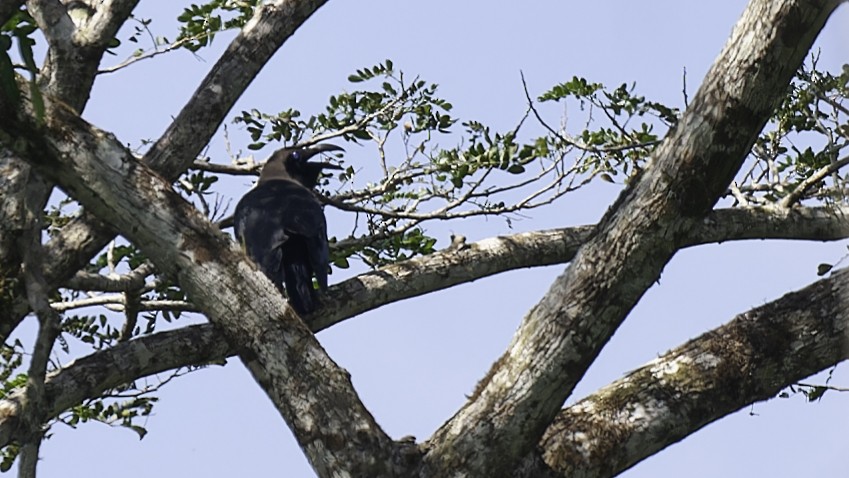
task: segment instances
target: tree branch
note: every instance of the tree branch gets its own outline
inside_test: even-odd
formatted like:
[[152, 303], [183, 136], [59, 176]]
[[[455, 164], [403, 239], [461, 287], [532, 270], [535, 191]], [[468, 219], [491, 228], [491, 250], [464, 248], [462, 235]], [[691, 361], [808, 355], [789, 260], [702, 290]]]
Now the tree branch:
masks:
[[63, 286], [73, 289], [87, 291], [120, 292], [127, 292], [141, 289], [145, 287], [145, 278], [156, 270], [151, 262], [146, 262], [128, 273], [115, 277], [109, 277], [99, 274], [79, 271]]
[[[226, 114], [254, 77], [284, 41], [318, 8], [324, 4], [324, 0], [280, 0], [260, 6], [254, 17], [233, 41], [172, 124], [146, 156], [153, 168], [170, 180], [174, 180], [187, 169], [217, 129]], [[50, 287], [58, 287], [89, 262], [91, 258], [116, 236], [115, 230], [84, 210], [81, 215], [71, 221], [45, 247], [45, 277]], [[29, 311], [26, 301], [14, 300], [0, 309], [0, 338], [4, 341]], [[4, 287], [16, 288], [7, 296], [20, 298], [23, 294], [20, 284], [3, 284]], [[105, 21], [95, 21], [93, 25], [112, 25]], [[124, 6], [128, 2], [115, 2]]]
[[829, 175], [832, 174], [848, 164], [849, 164], [849, 155], [843, 158], [831, 163], [827, 166], [817, 171], [809, 177], [797, 185], [795, 189], [782, 199], [779, 204], [782, 207], [790, 207], [800, 200], [809, 189]]
[[28, 371], [23, 404], [21, 408], [21, 441], [19, 474], [20, 478], [35, 478], [40, 446], [43, 437], [42, 430], [45, 414], [45, 381], [50, 353], [60, 329], [60, 317], [51, 309], [48, 297], [49, 291], [42, 275], [41, 232], [41, 218], [43, 205], [39, 201], [27, 203], [25, 216], [28, 222], [29, 228], [21, 238], [19, 246], [23, 257], [23, 272], [27, 293], [27, 299], [38, 316], [39, 327]]
[[[106, 48], [139, 0], [110, 0], [98, 3], [91, 20], [85, 24], [83, 16], [77, 19], [80, 23], [75, 25], [64, 4], [58, 1], [33, 0], [28, 3], [29, 10], [48, 40], [49, 50], [37, 82], [43, 94], [48, 95], [79, 111], [83, 110], [88, 100], [98, 65]], [[26, 201], [35, 201], [44, 207], [53, 187], [30, 171], [30, 167], [8, 149], [0, 152], [0, 171], [12, 178], [9, 182], [0, 181], [0, 190], [6, 204], [0, 212], [0, 277], [0, 288], [5, 289], [0, 299], [0, 338], [3, 342], [29, 311], [23, 279], [18, 274], [20, 264], [15, 262], [15, 255], [7, 255], [7, 246], [17, 233], [13, 231], [19, 221], [12, 215], [18, 213], [16, 204]], [[55, 288], [104, 246], [93, 248], [97, 245], [87, 241], [76, 253], [91, 253], [83, 256], [56, 258], [48, 247], [46, 264], [51, 268], [43, 273], [48, 287]], [[104, 228], [98, 220], [82, 231], [72, 226], [60, 240], [59, 244], [98, 232]], [[60, 264], [72, 264], [73, 270], [63, 270], [59, 281], [53, 271]], [[21, 180], [26, 187], [19, 188]]]
[[12, 118], [0, 118], [0, 126], [16, 134], [18, 143], [28, 141], [28, 150], [39, 152], [26, 157], [43, 174], [47, 175], [84, 206], [113, 224], [161, 270], [176, 277], [190, 299], [200, 306], [210, 321], [220, 327], [228, 342], [239, 346], [241, 358], [293, 431], [318, 474], [325, 477], [344, 472], [352, 476], [377, 476], [394, 474], [394, 466], [404, 465], [400, 450], [380, 428], [362, 404], [352, 387], [349, 375], [329, 358], [312, 333], [287, 305], [275, 287], [229, 238], [212, 225], [200, 212], [176, 193], [168, 182], [139, 162], [111, 135], [92, 127], [71, 110], [53, 104], [43, 128], [34, 129], [35, 119], [21, 125]]
[[45, 63], [40, 74], [40, 87], [44, 93], [62, 101], [79, 112], [83, 111], [90, 94], [101, 58], [108, 45], [134, 8], [139, 0], [110, 0], [75, 8], [83, 13], [79, 15], [70, 15], [66, 5], [58, 1], [48, 0], [29, 0], [28, 10], [38, 24], [40, 31], [44, 33], [48, 41], [49, 47]]
[[562, 411], [547, 430], [540, 444], [547, 464], [563, 476], [587, 478], [614, 476], [710, 423], [753, 403], [773, 398], [783, 389], [804, 378], [849, 358], [845, 340], [849, 333], [849, 270], [844, 269], [825, 279], [740, 315], [727, 324], [704, 334], [650, 362]]
[[600, 222], [596, 233], [581, 249], [564, 274], [558, 278], [544, 298], [528, 312], [508, 348], [481, 383], [469, 402], [430, 439], [424, 461], [426, 474], [496, 476], [513, 467], [535, 446], [567, 397], [607, 341], [699, 221], [710, 211], [720, 195], [725, 191], [753, 143], [832, 10], [838, 1], [752, 0], [680, 122], [656, 150], [641, 179], [623, 193]]
[[[175, 331], [154, 334], [142, 338], [121, 343], [113, 347], [76, 360], [63, 368], [49, 374], [45, 383], [46, 418], [51, 419], [73, 406], [91, 398], [99, 397], [108, 390], [112, 389], [141, 377], [185, 366], [184, 357], [191, 357], [193, 366], [217, 362], [236, 354], [236, 349], [230, 346], [214, 326], [207, 324], [180, 328], [179, 333]], [[0, 448], [17, 438], [24, 390], [19, 389], [0, 402]]]
[[[323, 310], [305, 320], [314, 334], [343, 320], [362, 314], [363, 304], [369, 310], [391, 302], [468, 282], [509, 270], [568, 262], [592, 232], [592, 226], [578, 227], [492, 238], [396, 264], [332, 286]], [[145, 376], [181, 367], [221, 361], [237, 353], [213, 325], [198, 325], [141, 337], [77, 360], [48, 377], [46, 392], [50, 418], [85, 400], [100, 396], [106, 391]], [[837, 240], [849, 237], [849, 223], [841, 212], [826, 208], [796, 208], [792, 210], [729, 209], [714, 211], [693, 234], [687, 246], [747, 239]], [[7, 401], [0, 401], [0, 410], [7, 410], [0, 418], [0, 448], [9, 442], [17, 413], [12, 404], [22, 392], [16, 390]], [[411, 287], [399, 288], [398, 283]]]
[[190, 167], [202, 149], [209, 141], [235, 102], [277, 50], [326, 0], [279, 0], [260, 4], [254, 16], [231, 43], [175, 119], [159, 139], [144, 156], [143, 161], [168, 179], [173, 180]]
[[[845, 270], [794, 293], [740, 315], [731, 322], [679, 347], [562, 411], [546, 433], [541, 443], [546, 462], [564, 476], [612, 476], [697, 430], [705, 425], [754, 402], [772, 397], [780, 390], [802, 378], [846, 359], [848, 350], [841, 344], [849, 329], [849, 271]], [[141, 377], [192, 364], [196, 365], [218, 361], [235, 353], [212, 325], [198, 325], [143, 337], [82, 358], [47, 376], [45, 391], [48, 417], [53, 418], [77, 403], [102, 395], [105, 391]], [[16, 437], [16, 405], [24, 391], [18, 390], [0, 403], [0, 447]], [[546, 465], [533, 455], [527, 458], [524, 472], [515, 476], [539, 476]]]

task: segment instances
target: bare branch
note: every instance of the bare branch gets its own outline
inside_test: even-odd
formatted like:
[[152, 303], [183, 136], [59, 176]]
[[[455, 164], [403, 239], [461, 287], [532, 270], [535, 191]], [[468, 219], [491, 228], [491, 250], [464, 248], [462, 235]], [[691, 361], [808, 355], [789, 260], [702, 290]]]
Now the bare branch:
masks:
[[[799, 382], [792, 385], [797, 387], [814, 388], [822, 388], [828, 390], [839, 392], [849, 392], [849, 387], [840, 387], [829, 385], [825, 385]], [[842, 359], [846, 360], [847, 356]]]
[[78, 271], [76, 275], [65, 284], [65, 287], [78, 290], [112, 292], [124, 292], [141, 289], [145, 287], [145, 278], [156, 271], [153, 264], [148, 261], [126, 274], [115, 276], [106, 276], [99, 274], [82, 271]]
[[23, 252], [23, 274], [26, 285], [27, 299], [39, 318], [39, 327], [28, 371], [24, 404], [22, 408], [21, 457], [19, 476], [23, 478], [35, 478], [39, 450], [42, 439], [42, 427], [45, 421], [45, 379], [51, 350], [60, 329], [60, 317], [50, 308], [48, 298], [49, 290], [42, 275], [41, 232], [41, 204], [29, 203], [26, 211], [30, 226], [20, 241], [20, 248]]
[[181, 111], [161, 137], [144, 156], [143, 161], [168, 179], [173, 180], [188, 168], [215, 132], [235, 102], [270, 58], [289, 37], [323, 4], [326, 0], [279, 0], [263, 4], [258, 7], [254, 16], [231, 43]]
[[226, 164], [214, 163], [203, 160], [195, 160], [190, 168], [208, 172], [238, 176], [258, 176], [264, 163], [240, 164]]
[[753, 403], [773, 398], [782, 390], [797, 381], [849, 358], [845, 340], [849, 331], [849, 270], [844, 269], [832, 276], [740, 315], [727, 324], [704, 334], [650, 362], [562, 411], [547, 430], [541, 442], [546, 463], [563, 476], [576, 477], [614, 476], [710, 423]]
[[185, 45], [192, 42], [209, 36], [209, 32], [200, 35], [190, 36], [177, 40], [161, 48], [157, 45], [153, 50], [131, 56], [122, 62], [110, 67], [98, 70], [98, 74], [106, 74], [116, 72], [142, 60], [151, 59], [157, 56], [171, 52], [180, 49]]
[[[324, 0], [279, 0], [261, 5], [255, 16], [232, 42], [170, 127], [146, 156], [153, 168], [171, 181], [188, 168], [215, 131], [232, 105], [276, 50], [317, 8], [324, 4]], [[84, 210], [82, 215], [70, 222], [45, 247], [45, 277], [51, 287], [59, 286], [79, 270], [116, 235], [115, 230]], [[30, 309], [25, 300], [16, 300], [3, 310], [4, 320], [0, 320], [0, 339], [5, 339]], [[13, 296], [22, 296], [19, 285]], [[69, 82], [79, 86], [79, 77]], [[71, 106], [80, 103], [66, 100]]]
[[[123, 312], [127, 310], [127, 304], [126, 292], [117, 294], [106, 294], [75, 300], [54, 302], [50, 304], [51, 308], [57, 312], [65, 312], [75, 309], [98, 306], [106, 306], [110, 310], [118, 312]], [[162, 310], [186, 312], [196, 312], [200, 310], [189, 302], [178, 300], [139, 300], [136, 306], [138, 311], [153, 311]]]
[[[592, 234], [593, 226], [550, 230], [488, 239], [470, 244], [460, 241], [446, 250], [393, 265], [357, 277], [331, 287], [321, 311], [306, 319], [311, 330], [316, 333], [341, 321], [388, 303], [438, 290], [509, 270], [569, 262], [579, 248]], [[50, 376], [47, 385], [50, 419], [73, 405], [101, 395], [104, 391], [145, 376], [184, 366], [220, 361], [237, 353], [211, 324], [189, 327], [139, 338], [78, 360]], [[695, 230], [687, 246], [735, 240], [771, 238], [826, 241], [849, 237], [849, 224], [843, 211], [826, 208], [795, 208], [790, 210], [743, 209], [736, 208], [715, 211]], [[9, 400], [0, 403], [0, 433], [0, 447], [9, 442], [18, 412]], [[11, 394], [18, 398], [20, 391]]]
[[[813, 41], [838, 2], [809, 0], [752, 0], [680, 122], [657, 149], [642, 178], [624, 192], [600, 222], [596, 232], [540, 302], [528, 312], [504, 355], [496, 362], [467, 404], [432, 436], [424, 461], [426, 474], [448, 473], [487, 476], [512, 467], [532, 449], [567, 397], [607, 341], [692, 230], [725, 191]], [[784, 41], [789, 34], [797, 41]]]
[[787, 208], [798, 202], [811, 187], [821, 181], [829, 175], [837, 171], [849, 163], [849, 155], [839, 160], [833, 162], [817, 171], [799, 184], [797, 185], [795, 189], [783, 198], [779, 204], [782, 207]]
[[176, 277], [189, 298], [202, 307], [207, 318], [222, 329], [228, 341], [241, 347], [241, 358], [298, 438], [313, 466], [320, 475], [329, 476], [343, 471], [353, 476], [392, 475], [403, 460], [396, 458], [403, 448], [394, 444], [364, 407], [353, 388], [348, 374], [329, 358], [312, 333], [294, 313], [273, 285], [229, 238], [216, 228], [190, 204], [177, 195], [168, 182], [139, 162], [114, 137], [94, 128], [70, 110], [53, 105], [50, 119], [40, 130], [32, 127], [33, 119], [19, 125], [14, 118], [0, 118], [0, 126], [22, 133], [18, 139], [46, 146], [27, 159], [82, 204], [111, 222], [164, 272]]

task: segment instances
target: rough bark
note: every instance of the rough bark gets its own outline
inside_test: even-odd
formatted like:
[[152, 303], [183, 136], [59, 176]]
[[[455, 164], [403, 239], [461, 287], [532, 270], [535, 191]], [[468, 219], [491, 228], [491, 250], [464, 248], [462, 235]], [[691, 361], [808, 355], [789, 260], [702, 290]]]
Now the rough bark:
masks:
[[[577, 251], [592, 235], [595, 226], [579, 226], [552, 230], [531, 232], [491, 238], [381, 268], [375, 271], [362, 274], [331, 287], [322, 299], [323, 308], [320, 314], [308, 318], [313, 330], [321, 330], [339, 322], [390, 303], [414, 297], [511, 270], [570, 262]], [[696, 224], [681, 241], [682, 247], [747, 239], [776, 239], [837, 240], [849, 236], [849, 210], [824, 207], [820, 208], [772, 209], [724, 209], [715, 211]]]
[[540, 444], [545, 451], [545, 462], [563, 476], [585, 478], [614, 476], [710, 423], [755, 402], [772, 398], [789, 385], [849, 358], [849, 271], [844, 269], [830, 277], [739, 315], [729, 323], [702, 335], [652, 361], [561, 412], [548, 429]]
[[[594, 227], [583, 226], [492, 238], [407, 261], [358, 276], [331, 287], [319, 313], [304, 318], [311, 331], [316, 333], [337, 323], [383, 305], [515, 269], [565, 263], [571, 260], [578, 249], [591, 235]], [[204, 325], [183, 328], [140, 338], [91, 355], [75, 362], [54, 376], [56, 386], [47, 390], [53, 416], [86, 399], [94, 398], [111, 388], [144, 376], [186, 366], [222, 360], [237, 354], [213, 325]], [[849, 223], [840, 209], [822, 207], [781, 210], [747, 209], [725, 209], [712, 212], [686, 242], [687, 246], [748, 239], [797, 239], [826, 241], [849, 237]], [[7, 443], [10, 424], [18, 414], [17, 407], [0, 401], [0, 408], [7, 409], [0, 421], [0, 447]], [[140, 286], [121, 282], [115, 285], [117, 292]]]
[[[733, 176], [779, 95], [837, 1], [754, 1], [679, 125], [662, 144], [642, 179], [624, 193], [599, 225], [573, 246], [555, 245], [553, 255], [571, 255], [583, 240], [587, 241], [569, 268], [525, 319], [506, 355], [494, 367], [470, 402], [429, 441], [422, 476], [497, 476], [537, 469], [542, 474], [583, 472], [571, 467], [569, 446], [583, 452], [593, 443], [563, 443], [564, 428], [546, 435], [545, 456], [554, 469], [543, 467], [538, 455], [525, 459], [600, 349], [679, 247], [684, 247], [699, 228], [711, 226], [710, 209]], [[95, 214], [113, 224], [164, 271], [176, 275], [189, 295], [232, 344], [293, 430], [320, 476], [382, 476], [408, 472], [419, 457], [414, 445], [393, 444], [359, 402], [347, 376], [326, 355], [304, 324], [286, 307], [274, 289], [230, 242], [175, 193], [168, 184], [195, 157], [184, 154], [204, 145], [220, 122], [196, 130], [191, 123], [204, 113], [222, 119], [230, 93], [222, 95], [222, 85], [241, 80], [214, 70], [228, 79], [203, 85], [192, 98], [214, 105], [182, 113], [147, 156], [165, 177], [164, 181], [138, 162], [110, 135], [88, 125], [73, 112], [79, 108], [51, 104], [44, 128], [31, 119], [0, 117], [1, 140], [56, 181]], [[368, 307], [453, 285], [415, 272], [460, 271], [459, 281], [501, 271], [462, 265], [477, 256], [517, 250], [516, 244], [502, 238], [475, 251], [462, 247], [422, 270], [413, 262], [355, 279], [353, 293], [375, 299]], [[588, 474], [629, 466], [652, 449], [631, 436], [663, 444], [655, 433], [666, 432], [675, 440], [683, 431], [669, 428], [668, 417], [657, 412], [643, 429], [623, 430], [617, 414], [604, 430], [625, 435], [624, 450], [606, 450], [611, 462], [585, 466]], [[698, 361], [699, 369], [677, 356], [669, 358], [671, 367], [687, 371], [673, 390], [692, 388], [695, 396], [715, 380], [721, 389], [729, 368]], [[323, 2], [288, 2], [269, 4], [260, 11], [302, 21]], [[81, 223], [69, 228], [78, 237], [88, 237], [90, 247], [111, 239], [114, 231], [92, 233], [89, 225]], [[711, 355], [740, 366], [737, 347], [720, 348], [716, 341], [703, 344]], [[20, 410], [4, 402], [0, 407], [0, 438], [7, 438], [6, 423], [13, 423]], [[726, 396], [725, 407], [764, 395], [767, 385], [753, 384], [751, 396]], [[43, 8], [41, 23], [50, 27], [54, 3], [33, 0], [34, 9]], [[256, 18], [243, 32], [275, 36]], [[740, 336], [739, 348], [760, 346], [749, 332]], [[656, 406], [657, 397], [637, 395], [631, 398], [644, 406]], [[341, 296], [332, 293], [326, 299], [331, 311], [339, 312]], [[620, 405], [627, 401], [618, 393], [597, 400]], [[651, 377], [677, 375], [655, 364]], [[666, 404], [682, 415], [689, 411], [686, 402]], [[315, 329], [333, 324], [332, 314], [315, 321]], [[64, 18], [59, 14], [54, 35], [64, 35]], [[696, 429], [706, 423], [705, 412], [689, 423]], [[69, 277], [75, 269], [57, 270], [57, 277]], [[156, 337], [130, 342], [139, 347]], [[79, 255], [60, 247], [60, 256]], [[264, 61], [249, 65], [257, 71]], [[512, 260], [507, 267], [522, 267]]]
[[[47, 419], [52, 419], [69, 408], [88, 399], [101, 396], [108, 390], [130, 382], [133, 377], [141, 377], [185, 366], [184, 356], [192, 358], [195, 365], [220, 361], [226, 357], [235, 355], [236, 351], [211, 324], [180, 328], [180, 333], [164, 332], [120, 344], [109, 349], [76, 360], [65, 367], [49, 374], [45, 384], [45, 398]], [[24, 398], [23, 389], [10, 395], [7, 400], [0, 402], [0, 447], [7, 445], [10, 441], [18, 438], [16, 434], [20, 432], [18, 422]]]
[[37, 22], [40, 29], [44, 34], [49, 46], [46, 59], [39, 76], [39, 85], [43, 93], [63, 102], [78, 112], [83, 111], [94, 83], [100, 61], [105, 50], [137, 4], [139, 0], [109, 0], [92, 5], [87, 11], [90, 15], [71, 16], [65, 4], [57, 1], [41, 0], [29, 0], [27, 4], [27, 10]]
[[[667, 353], [560, 412], [548, 429], [539, 445], [544, 455], [534, 452], [525, 459], [513, 476], [538, 476], [555, 471], [559, 476], [588, 477], [613, 476], [709, 423], [755, 402], [772, 398], [783, 388], [849, 357], [849, 271], [843, 270], [828, 278], [740, 315], [730, 322]], [[82, 358], [51, 374], [44, 385], [49, 418], [86, 399], [100, 396], [107, 390], [141, 377], [186, 365], [216, 362], [236, 352], [211, 325], [200, 325], [140, 338]], [[0, 447], [16, 437], [19, 406], [24, 394], [21, 389], [0, 402]]]
[[593, 238], [584, 245], [566, 271], [524, 319], [507, 350], [484, 379], [469, 402], [433, 435], [425, 459], [425, 475], [462, 476], [499, 476], [507, 474], [535, 444], [594, 359], [648, 287], [659, 278], [660, 272], [698, 221], [706, 215], [729, 184], [822, 26], [838, 2], [793, 0], [778, 1], [756, 0], [751, 2], [680, 122], [659, 146], [641, 179], [625, 192], [602, 219]]
[[[492, 238], [408, 261], [350, 279], [331, 288], [331, 299], [322, 313], [304, 318], [314, 334], [342, 320], [360, 315], [362, 304], [371, 304], [375, 307], [414, 295], [420, 295], [457, 284], [461, 277], [466, 282], [513, 269], [569, 262], [582, 243], [591, 235], [592, 227], [585, 226]], [[53, 374], [47, 384], [50, 418], [84, 400], [97, 397], [112, 388], [145, 376], [181, 367], [219, 361], [236, 354], [236, 349], [228, 345], [223, 335], [212, 324], [187, 327], [140, 338], [79, 359]], [[692, 234], [687, 246], [734, 240], [774, 238], [816, 240], [833, 240], [849, 237], [849, 223], [840, 210], [829, 208], [796, 208], [791, 210], [735, 209], [714, 211]], [[14, 392], [9, 400], [0, 402], [0, 448], [8, 443], [19, 413], [19, 392]], [[115, 284], [118, 291], [139, 286], [123, 283]], [[459, 274], [448, 274], [448, 270], [461, 270]], [[344, 307], [337, 303], [347, 297]]]
[[[73, 23], [64, 3], [38, 0], [28, 2], [28, 10], [45, 34], [49, 45], [47, 59], [38, 76], [38, 83], [43, 95], [48, 95], [80, 112], [84, 109], [97, 72], [97, 68], [108, 44], [128, 17], [139, 0], [112, 0], [99, 3], [88, 18], [80, 17], [78, 23]], [[34, 209], [43, 210], [53, 186], [31, 171], [29, 165], [15, 156], [10, 150], [4, 149], [0, 154], [0, 171], [7, 180], [0, 180], [0, 192], [5, 199], [0, 216], [0, 337], [4, 341], [30, 308], [25, 298], [24, 282], [20, 274], [20, 253], [14, 250], [14, 243], [28, 225], [23, 223], [21, 212], [26, 204], [31, 204]], [[24, 2], [5, 2], [0, 19], [4, 19], [14, 11], [5, 9], [14, 5], [15, 10]], [[57, 284], [47, 276], [48, 284], [56, 288]], [[0, 105], [0, 110], [13, 110], [7, 105]]]
[[[265, 64], [288, 37], [316, 10], [327, 0], [279, 0], [260, 7], [252, 20], [231, 43], [173, 122], [144, 158], [167, 179], [174, 180], [188, 168], [215, 132], [232, 106]], [[86, 211], [71, 221], [45, 248], [45, 263], [49, 265], [44, 276], [51, 287], [58, 287], [84, 266], [115, 237], [117, 231]], [[20, 299], [24, 294], [20, 287], [2, 296], [10, 298], [8, 303], [0, 303], [0, 339], [5, 339], [29, 311], [27, 302]], [[88, 22], [101, 27], [101, 31], [113, 23], [96, 13]], [[61, 78], [60, 72], [55, 72], [50, 78]], [[125, 7], [129, 2], [116, 2]]]
[[170, 184], [138, 161], [111, 135], [91, 126], [69, 109], [51, 104], [44, 126], [38, 129], [33, 118], [27, 123], [0, 117], [0, 127], [17, 138], [18, 153], [92, 212], [112, 223], [161, 270], [176, 277], [188, 296], [240, 351], [240, 356], [294, 433], [316, 471], [322, 476], [387, 476], [395, 474], [395, 467], [404, 465], [404, 447], [395, 445], [379, 427], [354, 392], [349, 376], [328, 357], [311, 332], [286, 304], [273, 285], [226, 235], [222, 233], [196, 209], [177, 194]]

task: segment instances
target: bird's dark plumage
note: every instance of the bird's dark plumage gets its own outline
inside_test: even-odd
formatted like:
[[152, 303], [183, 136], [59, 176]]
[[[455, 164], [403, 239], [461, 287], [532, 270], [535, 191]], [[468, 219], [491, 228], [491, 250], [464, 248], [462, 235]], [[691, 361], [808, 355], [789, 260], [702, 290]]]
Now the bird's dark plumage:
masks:
[[308, 159], [320, 152], [343, 149], [333, 145], [320, 145], [309, 148], [281, 149], [274, 153], [264, 167], [256, 187], [243, 196], [235, 208], [234, 227], [237, 240], [244, 246], [248, 255], [254, 260], [277, 287], [282, 289], [284, 285], [291, 304], [296, 311], [301, 314], [312, 312], [316, 306], [316, 292], [311, 281], [314, 275], [321, 291], [326, 289], [329, 258], [325, 217], [320, 203], [312, 190], [316, 185], [323, 169], [340, 167], [326, 163], [309, 163]]

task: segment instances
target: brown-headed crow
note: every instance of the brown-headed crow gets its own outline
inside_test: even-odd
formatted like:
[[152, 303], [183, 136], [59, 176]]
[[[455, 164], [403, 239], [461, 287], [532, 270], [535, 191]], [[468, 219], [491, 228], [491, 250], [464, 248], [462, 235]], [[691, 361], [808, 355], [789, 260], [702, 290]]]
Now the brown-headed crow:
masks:
[[343, 150], [336, 145], [317, 145], [303, 148], [287, 148], [276, 151], [265, 164], [256, 186], [241, 198], [235, 209], [234, 228], [236, 237], [251, 258], [282, 292], [284, 284], [291, 305], [300, 314], [309, 313], [315, 310], [317, 302], [317, 293], [313, 286], [314, 276], [321, 291], [326, 290], [329, 259], [326, 221], [321, 204], [313, 191], [324, 169], [342, 169], [337, 165], [319, 162], [309, 162], [310, 158], [321, 152]]

